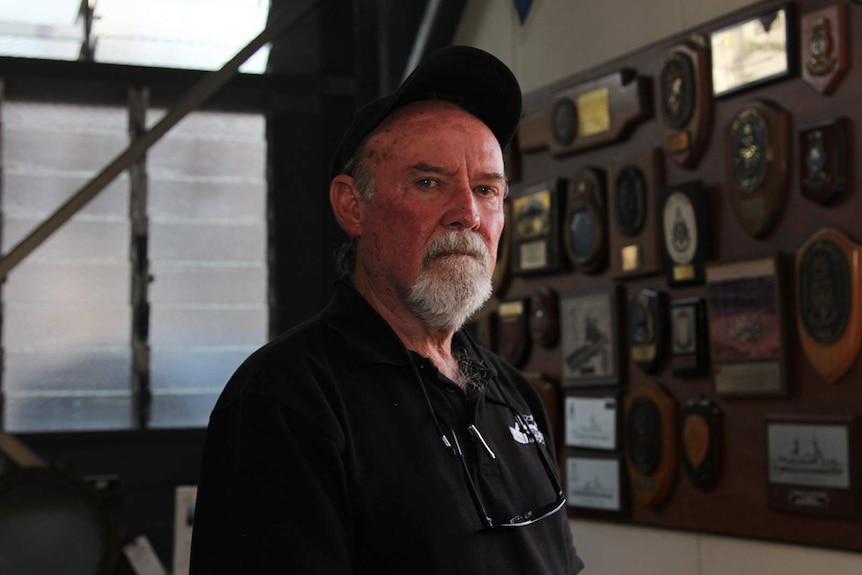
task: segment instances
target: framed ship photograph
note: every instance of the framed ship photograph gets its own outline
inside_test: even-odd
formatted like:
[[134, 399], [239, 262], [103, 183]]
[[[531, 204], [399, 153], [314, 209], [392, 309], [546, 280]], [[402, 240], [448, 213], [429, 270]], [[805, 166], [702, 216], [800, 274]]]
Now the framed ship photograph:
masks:
[[561, 295], [560, 310], [562, 377], [564, 386], [617, 385], [620, 380], [619, 325], [618, 302], [620, 295], [617, 286], [602, 289]]
[[580, 453], [567, 455], [565, 462], [566, 491], [567, 505], [570, 515], [622, 515], [628, 512], [628, 500], [626, 482], [624, 478], [624, 469], [620, 455], [589, 454]]
[[772, 257], [708, 266], [707, 271], [710, 353], [716, 393], [727, 396], [783, 396], [787, 394], [784, 348], [784, 309], [781, 293], [781, 254]]
[[766, 416], [767, 458], [770, 508], [785, 511], [859, 518], [862, 495], [859, 484], [862, 459], [859, 454], [860, 444], [860, 417], [855, 415], [792, 415], [782, 414]]

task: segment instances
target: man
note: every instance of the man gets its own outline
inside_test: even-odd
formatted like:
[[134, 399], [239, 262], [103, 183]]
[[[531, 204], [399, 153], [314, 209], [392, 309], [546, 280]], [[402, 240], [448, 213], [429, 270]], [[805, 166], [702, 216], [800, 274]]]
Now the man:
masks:
[[460, 327], [489, 298], [507, 188], [501, 151], [515, 131], [521, 112], [521, 91], [512, 73], [496, 58], [475, 48], [451, 47], [434, 54], [415, 71], [394, 94], [362, 108], [342, 141], [333, 163], [330, 199], [335, 217], [350, 239], [340, 257], [345, 274], [324, 312], [257, 351], [237, 370], [212, 413], [204, 448], [192, 547], [191, 573], [376, 574], [516, 574], [571, 575], [583, 567], [573, 548], [546, 417], [536, 393], [517, 371], [477, 345]]

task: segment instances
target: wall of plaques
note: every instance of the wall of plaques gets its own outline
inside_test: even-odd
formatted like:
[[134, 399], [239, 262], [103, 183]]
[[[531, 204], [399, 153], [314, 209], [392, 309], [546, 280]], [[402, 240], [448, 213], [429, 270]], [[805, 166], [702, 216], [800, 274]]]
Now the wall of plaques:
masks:
[[763, 2], [526, 95], [524, 116], [515, 147], [507, 152], [512, 197], [495, 282], [497, 297], [473, 325], [481, 338], [530, 376], [552, 415], [571, 516], [600, 519], [862, 551], [862, 245], [862, 169], [855, 155], [862, 124], [862, 3], [803, 0], [794, 2]]

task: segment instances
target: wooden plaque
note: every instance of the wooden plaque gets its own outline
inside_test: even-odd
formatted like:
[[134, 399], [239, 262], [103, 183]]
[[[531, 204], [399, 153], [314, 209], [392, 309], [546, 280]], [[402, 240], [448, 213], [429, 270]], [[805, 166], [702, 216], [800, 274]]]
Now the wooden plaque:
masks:
[[563, 223], [564, 244], [570, 261], [575, 270], [587, 273], [598, 273], [606, 267], [608, 251], [607, 235], [606, 190], [606, 175], [604, 171], [596, 168], [585, 168], [567, 185], [566, 200], [566, 211]]
[[796, 254], [797, 308], [797, 326], [803, 349], [813, 367], [827, 382], [834, 383], [842, 377], [856, 360], [862, 341], [862, 309], [859, 302], [862, 297], [862, 247], [838, 230], [826, 228], [816, 232]]
[[712, 125], [712, 105], [711, 71], [708, 51], [705, 38], [701, 35], [696, 36], [672, 48], [666, 55], [659, 77], [659, 108], [661, 112], [665, 149], [670, 159], [682, 167], [691, 168], [696, 166], [706, 149]]
[[680, 433], [682, 444], [682, 459], [684, 469], [692, 484], [699, 488], [706, 488], [713, 484], [718, 477], [721, 465], [721, 456], [723, 448], [723, 435], [722, 414], [716, 403], [705, 398], [689, 400], [682, 410], [680, 420]]
[[628, 303], [628, 316], [630, 355], [633, 362], [645, 373], [655, 373], [663, 362], [667, 327], [667, 296], [663, 292], [647, 289], [642, 289], [635, 293], [630, 295]]
[[560, 156], [602, 145], [624, 140], [639, 123], [650, 118], [652, 114], [649, 95], [650, 87], [649, 79], [638, 75], [634, 69], [626, 68], [592, 81], [560, 90], [551, 96], [548, 108], [547, 125], [548, 135], [546, 139], [552, 155]]
[[699, 297], [673, 299], [670, 304], [671, 358], [672, 369], [674, 376], [689, 377], [703, 376], [708, 374], [708, 356], [709, 344], [707, 324], [706, 304], [704, 299]]
[[629, 390], [625, 400], [625, 416], [626, 460], [633, 491], [640, 503], [648, 507], [657, 508], [664, 503], [673, 485], [679, 461], [678, 456], [677, 427], [677, 408], [675, 400], [663, 390], [659, 384], [652, 383]]
[[849, 67], [848, 26], [848, 6], [844, 3], [837, 3], [830, 6], [802, 15], [800, 23], [801, 28], [800, 57], [802, 79], [820, 93], [829, 94], [833, 92], [846, 73]]
[[851, 157], [850, 122], [845, 118], [838, 118], [806, 126], [800, 129], [798, 141], [799, 146], [800, 186], [803, 196], [812, 201], [826, 206], [845, 195], [848, 187], [848, 179], [851, 172]]
[[560, 221], [561, 217], [561, 194], [566, 185], [565, 179], [559, 179], [528, 187], [518, 194], [512, 201], [512, 240], [513, 274], [521, 276], [554, 272], [562, 270], [566, 262], [561, 245]]
[[772, 104], [764, 101], [749, 102], [728, 124], [726, 132], [726, 176], [730, 202], [734, 216], [745, 232], [756, 238], [763, 237], [769, 232], [785, 202], [788, 187], [790, 166], [789, 114]]
[[710, 237], [707, 194], [700, 180], [677, 185], [665, 187], [661, 194], [663, 253], [668, 282], [669, 286], [677, 286], [701, 284], [705, 281], [705, 262], [709, 255], [710, 247]]
[[610, 171], [609, 234], [610, 262], [610, 274], [615, 277], [632, 277], [661, 272], [663, 264], [663, 257], [661, 249], [661, 225], [658, 201], [659, 192], [664, 182], [663, 154], [659, 147], [635, 158], [614, 162]]
[[550, 287], [544, 286], [531, 295], [531, 303], [529, 311], [529, 327], [532, 338], [539, 346], [546, 348], [553, 348], [559, 340], [559, 300], [557, 292]]
[[860, 454], [860, 419], [858, 415], [828, 414], [773, 414], [766, 417], [767, 464], [770, 508], [783, 511], [854, 518], [858, 518], [862, 509], [862, 490], [860, 486], [860, 473], [862, 469], [862, 458]]
[[620, 296], [617, 286], [597, 290], [580, 291], [562, 295], [560, 301], [562, 380], [564, 386], [618, 385], [620, 381], [619, 320], [618, 307]]
[[728, 396], [786, 396], [784, 308], [782, 298], [781, 254], [774, 257], [708, 266], [707, 271], [709, 329], [711, 344], [711, 357], [716, 393]]
[[498, 327], [497, 329], [498, 353], [516, 367], [520, 367], [524, 365], [529, 357], [531, 342], [528, 326], [529, 298], [518, 298], [501, 302], [498, 307], [497, 314]]

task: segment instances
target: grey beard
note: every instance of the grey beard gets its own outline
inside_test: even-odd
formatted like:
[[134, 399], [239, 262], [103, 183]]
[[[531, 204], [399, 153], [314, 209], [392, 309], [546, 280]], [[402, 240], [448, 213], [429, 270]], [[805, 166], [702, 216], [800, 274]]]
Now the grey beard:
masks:
[[[407, 295], [407, 305], [424, 322], [433, 328], [445, 331], [457, 331], [491, 297], [490, 258], [485, 243], [474, 232], [450, 232], [436, 239], [429, 245], [419, 276]], [[470, 257], [444, 255], [450, 251], [467, 252]]]

